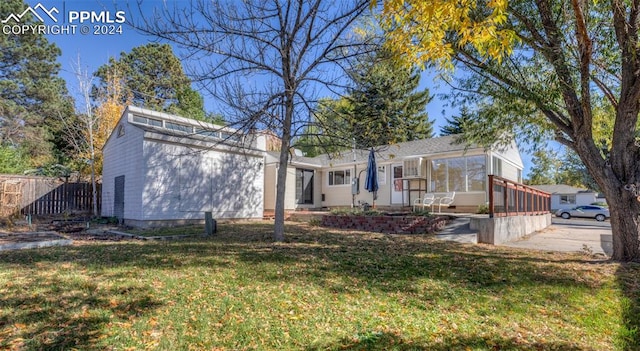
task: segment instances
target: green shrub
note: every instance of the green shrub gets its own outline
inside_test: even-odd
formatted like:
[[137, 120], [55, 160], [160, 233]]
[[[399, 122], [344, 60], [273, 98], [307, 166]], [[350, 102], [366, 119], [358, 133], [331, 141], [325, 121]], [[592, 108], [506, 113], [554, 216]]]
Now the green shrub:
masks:
[[477, 209], [476, 214], [489, 214], [489, 208], [488, 204], [480, 204]]

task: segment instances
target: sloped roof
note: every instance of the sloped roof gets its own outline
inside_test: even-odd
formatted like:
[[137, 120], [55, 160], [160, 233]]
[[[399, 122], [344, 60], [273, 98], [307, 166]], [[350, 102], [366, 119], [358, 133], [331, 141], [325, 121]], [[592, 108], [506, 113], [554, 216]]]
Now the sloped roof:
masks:
[[[457, 144], [454, 135], [449, 136], [437, 137], [375, 147], [376, 156], [377, 162], [382, 163], [386, 161], [398, 160], [402, 160], [408, 157], [433, 156], [434, 155], [453, 152], [464, 152], [465, 150], [476, 150], [481, 148], [474, 145], [468, 147], [463, 143]], [[319, 166], [337, 166], [345, 164], [353, 164], [354, 160], [354, 153], [350, 150], [346, 150], [338, 154], [334, 155], [324, 154], [313, 158], [294, 155], [291, 158], [291, 163], [308, 164]], [[355, 151], [355, 163], [367, 163], [370, 150], [362, 150], [360, 149]], [[279, 156], [279, 151], [271, 151], [267, 153], [277, 159]]]
[[575, 187], [564, 184], [556, 184], [554, 185], [531, 185], [531, 187], [553, 194], [568, 194], [589, 193], [596, 193], [594, 191], [587, 189]]

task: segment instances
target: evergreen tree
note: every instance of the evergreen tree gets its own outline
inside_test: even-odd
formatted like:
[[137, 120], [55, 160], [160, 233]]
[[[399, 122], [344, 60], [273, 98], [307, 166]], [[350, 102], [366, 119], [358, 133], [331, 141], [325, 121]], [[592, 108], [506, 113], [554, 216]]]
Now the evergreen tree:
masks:
[[415, 67], [408, 67], [391, 59], [391, 55], [382, 49], [354, 64], [354, 69], [349, 72], [349, 77], [354, 84], [348, 89], [348, 98], [352, 106], [352, 115], [348, 116], [351, 135], [355, 137], [357, 147], [364, 148], [432, 137], [433, 133], [433, 124], [428, 118], [426, 111], [426, 105], [431, 99], [428, 90], [417, 91], [420, 79], [420, 71]]
[[[73, 114], [73, 104], [67, 93], [65, 82], [57, 76], [60, 66], [56, 61], [61, 52], [56, 45], [49, 43], [44, 35], [36, 32], [26, 31], [24, 33], [0, 35], [0, 146], [27, 159], [27, 162], [21, 162], [22, 167], [11, 169], [15, 172], [24, 171], [23, 167], [32, 167], [60, 161], [55, 158], [61, 158], [64, 150], [59, 124], [60, 118], [71, 118]], [[20, 14], [28, 7], [22, 0], [7, 0], [0, 2], [0, 18], [5, 19], [11, 14]], [[35, 23], [28, 14], [22, 20], [21, 24]]]
[[300, 149], [307, 157], [314, 157], [325, 153], [333, 154], [343, 150], [352, 148], [353, 141], [353, 134], [349, 122], [353, 113], [353, 106], [350, 100], [346, 98], [335, 99], [324, 99], [319, 102], [318, 106], [314, 112], [315, 116], [310, 124], [306, 127], [302, 136], [295, 141], [294, 147]]
[[119, 59], [110, 58], [108, 63], [100, 67], [95, 74], [102, 81], [94, 90], [94, 95], [98, 95], [100, 90], [106, 90], [109, 84], [108, 77], [117, 73], [122, 75], [126, 91], [123, 96], [131, 97], [131, 103], [136, 106], [158, 111], [162, 111], [200, 120], [205, 120], [204, 104], [202, 96], [191, 88], [191, 81], [185, 74], [180, 60], [174, 55], [171, 47], [167, 44], [150, 43], [146, 45], [133, 48], [130, 53], [122, 52]]
[[466, 126], [469, 126], [472, 121], [472, 116], [467, 107], [463, 106], [461, 109], [460, 114], [451, 118], [453, 119], [446, 118], [447, 125], [441, 127], [440, 131], [440, 135], [443, 136], [463, 134]]
[[532, 160], [532, 167], [530, 173], [530, 177], [527, 183], [533, 185], [543, 185], [558, 184], [558, 178], [561, 161], [556, 151], [547, 149], [538, 149], [534, 152]]

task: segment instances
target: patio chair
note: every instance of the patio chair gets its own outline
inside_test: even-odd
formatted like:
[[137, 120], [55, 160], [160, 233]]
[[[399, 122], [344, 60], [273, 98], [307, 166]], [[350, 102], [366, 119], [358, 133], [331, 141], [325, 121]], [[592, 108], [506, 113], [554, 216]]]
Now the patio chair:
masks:
[[438, 200], [438, 204], [439, 210], [438, 208], [438, 213], [441, 213], [441, 209], [444, 205], [444, 207], [449, 207], [454, 201], [455, 196], [455, 192], [451, 192], [446, 194]]
[[422, 207], [423, 209], [427, 206], [431, 208], [435, 201], [435, 195], [432, 193], [426, 193], [422, 199], [419, 198], [415, 200], [413, 205], [413, 209], [414, 213], [416, 211], [416, 207]]

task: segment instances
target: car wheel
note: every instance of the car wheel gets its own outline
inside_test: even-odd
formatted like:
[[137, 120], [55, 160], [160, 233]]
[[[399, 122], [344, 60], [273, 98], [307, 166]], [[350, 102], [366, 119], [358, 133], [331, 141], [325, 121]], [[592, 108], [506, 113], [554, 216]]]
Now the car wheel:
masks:
[[564, 211], [561, 215], [562, 218], [565, 219], [569, 219], [571, 217], [569, 213], [565, 212]]
[[595, 216], [595, 219], [600, 222], [604, 221], [606, 219], [605, 215], [601, 214], [599, 214]]

